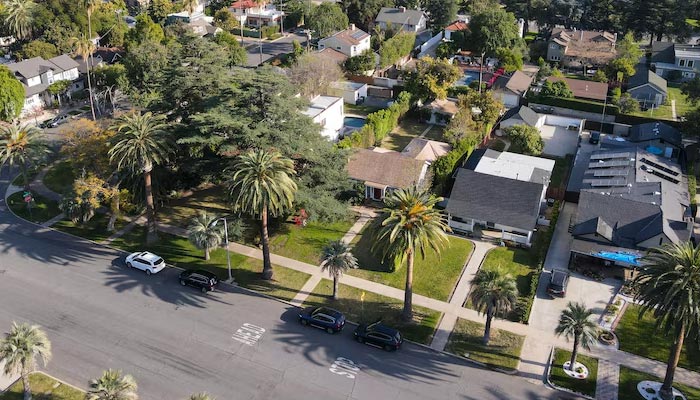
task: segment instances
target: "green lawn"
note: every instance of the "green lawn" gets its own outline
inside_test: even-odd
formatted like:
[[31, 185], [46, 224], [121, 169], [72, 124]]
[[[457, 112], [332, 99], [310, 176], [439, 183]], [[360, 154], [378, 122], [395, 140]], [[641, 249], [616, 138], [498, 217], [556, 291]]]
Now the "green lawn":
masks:
[[650, 118], [672, 120], [672, 113], [671, 100], [676, 100], [676, 110], [677, 116], [681, 116], [693, 109], [691, 104], [688, 103], [686, 96], [682, 94], [680, 88], [668, 86], [667, 90], [668, 96], [667, 104], [662, 105], [658, 108], [645, 111], [638, 111], [630, 114], [632, 115]]
[[421, 135], [422, 133], [429, 125], [421, 122], [416, 118], [406, 117], [399, 124], [388, 136], [383, 139], [381, 147], [392, 150], [401, 152], [411, 140]]
[[231, 213], [231, 209], [226, 201], [226, 194], [224, 186], [215, 186], [210, 188], [195, 191], [192, 195], [178, 199], [171, 200], [163, 207], [158, 209], [158, 219], [163, 223], [170, 225], [182, 227], [186, 227], [192, 218], [200, 211], [205, 211], [212, 214], [221, 216], [226, 215]]
[[517, 368], [525, 337], [506, 331], [492, 328], [489, 345], [483, 345], [484, 324], [479, 323], [459, 318], [449, 339], [445, 350], [461, 356], [465, 356], [479, 362], [485, 363], [489, 366], [512, 370]]
[[[184, 268], [201, 268], [215, 273], [222, 279], [227, 278], [227, 265], [226, 252], [223, 248], [212, 251], [210, 260], [205, 262], [203, 252], [195, 248], [187, 239], [165, 233], [159, 233], [159, 242], [149, 246], [145, 245], [146, 229], [139, 226], [121, 237], [114, 240], [110, 245], [120, 248], [129, 252], [147, 250], [159, 255], [169, 264]], [[266, 281], [259, 278], [262, 270], [262, 261], [231, 252], [232, 274], [235, 280], [240, 286], [262, 292], [275, 297], [287, 300], [293, 299], [310, 276], [307, 274], [279, 266], [274, 266], [274, 276], [272, 281]]]
[[340, 240], [354, 224], [354, 220], [350, 220], [331, 223], [310, 222], [304, 227], [298, 226], [292, 223], [284, 223], [280, 229], [274, 233], [270, 241], [271, 249], [272, 253], [305, 262], [314, 265], [318, 265], [322, 249], [331, 241]]
[[[60, 383], [54, 379], [44, 374], [36, 372], [30, 375], [30, 386], [35, 399], [40, 400], [83, 400], [85, 397], [85, 393], [72, 387]], [[21, 381], [18, 381], [5, 392], [0, 395], [0, 400], [22, 400], [23, 396], [23, 387]]]
[[[647, 380], [662, 382], [662, 378], [651, 375], [622, 366], [620, 368], [620, 376], [618, 388], [618, 400], [642, 400], [644, 399], [639, 393], [637, 389], [637, 384], [642, 381]], [[700, 399], [700, 389], [696, 388], [692, 388], [682, 384], [674, 383], [673, 387], [683, 393], [688, 400], [693, 400]]]
[[[470, 241], [452, 236], [449, 237], [449, 247], [445, 247], [439, 257], [433, 250], [427, 250], [425, 259], [417, 256], [414, 264], [413, 287], [414, 293], [444, 301], [448, 301], [469, 255], [472, 251], [473, 245]], [[382, 263], [379, 256], [373, 254], [370, 250], [374, 242], [370, 231], [373, 225], [368, 223], [352, 242], [353, 248], [352, 252], [357, 257], [359, 264], [359, 269], [351, 270], [349, 274], [375, 282], [401, 289], [405, 288], [405, 265], [398, 266], [394, 272], [390, 270], [391, 262]]]
[[71, 221], [67, 219], [62, 220], [53, 225], [52, 228], [91, 240], [98, 242], [103, 241], [119, 230], [125, 225], [124, 221], [118, 218], [115, 223], [115, 228], [114, 232], [109, 232], [107, 229], [108, 222], [110, 218], [109, 214], [97, 213], [91, 220], [84, 224], [75, 224]]
[[23, 199], [22, 192], [17, 192], [8, 197], [7, 202], [12, 211], [20, 217], [37, 223], [42, 223], [47, 221], [61, 213], [56, 202], [43, 197], [37, 194], [33, 194], [34, 200], [30, 210], [27, 206]]
[[[622, 317], [615, 331], [619, 341], [621, 350], [663, 362], [667, 362], [671, 346], [673, 341], [671, 337], [665, 335], [662, 329], [654, 330], [655, 320], [651, 313], [647, 313], [641, 321], [638, 318], [640, 307], [636, 305], [629, 305]], [[680, 356], [679, 366], [690, 370], [700, 371], [700, 351], [696, 343], [694, 346], [692, 340], [686, 340], [684, 349]]]
[[526, 296], [530, 295], [530, 290], [531, 276], [537, 273], [537, 261], [535, 252], [530, 250], [506, 247], [498, 247], [490, 250], [484, 261], [481, 268], [490, 269], [499, 267], [503, 270], [511, 274], [516, 280], [518, 291], [520, 296]]
[[694, 28], [700, 28], [700, 20], [694, 19], [686, 19], [685, 22], [689, 25]]
[[425, 138], [426, 139], [444, 142], [448, 142], [447, 141], [444, 137], [445, 127], [437, 125], [433, 125], [430, 130], [426, 133]]
[[550, 381], [554, 384], [595, 398], [598, 364], [598, 359], [581, 355], [577, 355], [577, 363], [581, 363], [587, 367], [589, 371], [589, 376], [585, 379], [575, 379], [568, 376], [563, 369], [563, 364], [571, 359], [571, 352], [567, 350], [556, 348], [550, 370]]
[[366, 116], [381, 109], [379, 108], [362, 105], [344, 104], [346, 114], [353, 114], [362, 116]]
[[440, 312], [417, 306], [413, 307], [414, 318], [412, 323], [404, 323], [400, 318], [403, 301], [370, 292], [365, 292], [364, 301], [361, 300], [363, 291], [357, 288], [339, 284], [339, 300], [332, 300], [332, 280], [323, 279], [306, 300], [304, 305], [328, 306], [342, 311], [348, 319], [354, 322], [373, 322], [380, 318], [383, 322], [400, 330], [404, 338], [420, 343], [429, 344], [431, 340], [441, 315]]
[[47, 172], [43, 180], [43, 181], [47, 188], [57, 193], [62, 194], [68, 191], [72, 186], [73, 182], [75, 179], [75, 175], [70, 162], [68, 161], [62, 161], [53, 165]]

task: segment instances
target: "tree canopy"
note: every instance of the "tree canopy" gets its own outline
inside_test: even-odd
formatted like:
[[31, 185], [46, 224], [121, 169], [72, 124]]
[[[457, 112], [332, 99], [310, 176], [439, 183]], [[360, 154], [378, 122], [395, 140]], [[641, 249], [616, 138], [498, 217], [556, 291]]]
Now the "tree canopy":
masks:
[[423, 6], [428, 16], [429, 27], [432, 29], [433, 33], [438, 33], [456, 19], [456, 15], [458, 10], [458, 6], [456, 0], [425, 0]]
[[500, 8], [489, 8], [473, 16], [469, 24], [471, 33], [470, 38], [474, 50], [478, 52], [483, 52], [487, 55], [495, 55], [496, 51], [501, 48], [512, 48], [520, 44], [521, 39], [519, 34], [517, 22], [514, 15]]
[[24, 87], [19, 80], [17, 80], [12, 72], [5, 66], [0, 65], [0, 120], [10, 122], [19, 116], [23, 108], [25, 96], [25, 91]]
[[538, 129], [529, 125], [523, 124], [519, 124], [508, 127], [504, 129], [504, 133], [507, 135], [511, 142], [513, 149], [520, 149], [523, 154], [535, 156], [539, 156], [542, 152], [544, 148], [544, 142], [540, 135], [540, 133]]
[[307, 24], [308, 28], [314, 31], [314, 36], [324, 38], [336, 32], [347, 28], [349, 23], [348, 16], [344, 13], [342, 8], [337, 3], [323, 2], [312, 10]]
[[566, 82], [562, 80], [554, 81], [554, 82], [546, 80], [543, 85], [540, 94], [543, 96], [557, 97], [566, 98], [573, 98], [573, 93]]
[[401, 32], [382, 43], [380, 49], [380, 66], [385, 67], [394, 64], [400, 59], [410, 54], [413, 49], [415, 42], [415, 33], [405, 32]]
[[447, 98], [447, 89], [462, 75], [462, 71], [457, 67], [445, 59], [434, 59], [430, 57], [425, 57], [417, 61], [415, 70], [411, 70], [404, 72], [405, 87], [415, 98], [425, 101], [429, 101], [437, 98], [442, 99]]

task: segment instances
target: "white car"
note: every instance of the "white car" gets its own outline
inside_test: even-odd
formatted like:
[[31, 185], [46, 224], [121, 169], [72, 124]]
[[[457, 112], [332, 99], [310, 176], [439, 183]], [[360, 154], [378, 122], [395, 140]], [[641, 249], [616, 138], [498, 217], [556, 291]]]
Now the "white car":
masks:
[[127, 267], [139, 269], [143, 271], [148, 275], [157, 273], [164, 269], [166, 265], [165, 261], [159, 256], [149, 252], [137, 252], [129, 255], [125, 258], [125, 260]]

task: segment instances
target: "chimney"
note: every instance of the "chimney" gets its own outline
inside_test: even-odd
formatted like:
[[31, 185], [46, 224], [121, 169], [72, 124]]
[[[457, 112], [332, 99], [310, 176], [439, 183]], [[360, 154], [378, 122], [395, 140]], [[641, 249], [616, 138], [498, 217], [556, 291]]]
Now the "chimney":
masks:
[[584, 32], [582, 29], [580, 32], [580, 41], [583, 41], [584, 33]]
[[399, 9], [401, 13], [405, 13], [406, 11], [406, 7], [402, 7], [404, 6], [400, 7], [399, 8]]
[[353, 23], [352, 22], [349, 26], [349, 30], [354, 31], [355, 29], [355, 24]]

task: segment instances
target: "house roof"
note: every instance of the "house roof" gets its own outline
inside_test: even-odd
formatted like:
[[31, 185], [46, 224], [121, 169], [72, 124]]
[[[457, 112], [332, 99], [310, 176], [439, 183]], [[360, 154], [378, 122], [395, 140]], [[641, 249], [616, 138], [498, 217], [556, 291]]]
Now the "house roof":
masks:
[[522, 106], [515, 108], [511, 108], [504, 116], [502, 120], [504, 121], [512, 119], [520, 120], [527, 124], [531, 126], [536, 127], [540, 117], [535, 111], [530, 108], [526, 106]]
[[318, 54], [328, 58], [333, 59], [340, 63], [344, 62], [348, 57], [348, 56], [343, 53], [331, 48], [326, 47], [322, 50], [318, 51]]
[[415, 138], [403, 149], [402, 154], [406, 156], [411, 157], [418, 160], [422, 160], [431, 162], [448, 153], [453, 148], [447, 143], [419, 138]]
[[638, 72], [629, 79], [628, 84], [628, 91], [637, 89], [643, 86], [648, 84], [654, 88], [658, 91], [665, 94], [667, 93], [667, 81], [663, 78], [652, 71], [645, 68], [641, 68]]
[[231, 8], [238, 9], [247, 9], [260, 7], [259, 3], [255, 0], [240, 0], [233, 3], [232, 2]]
[[438, 112], [443, 114], [456, 115], [459, 110], [458, 106], [456, 101], [449, 99], [435, 99], [430, 103], [424, 106], [424, 107], [433, 111]]
[[341, 31], [334, 34], [329, 37], [323, 39], [324, 41], [330, 38], [334, 38], [340, 41], [350, 45], [356, 45], [360, 44], [362, 40], [370, 37], [370, 35], [362, 30], [358, 28], [356, 28], [354, 24], [351, 24], [349, 28]]
[[27, 79], [38, 76], [50, 69], [58, 68], [56, 66], [40, 57], [36, 57], [15, 63], [7, 64], [7, 67], [17, 75]]
[[443, 29], [446, 31], [469, 31], [469, 28], [467, 23], [463, 21], [455, 21]]
[[326, 110], [339, 101], [342, 103], [343, 99], [339, 97], [319, 95], [313, 98], [310, 103], [309, 107], [303, 113], [308, 116], [312, 118], [317, 116]]
[[69, 56], [67, 54], [63, 54], [56, 57], [47, 60], [57, 66], [60, 71], [67, 71], [71, 69], [78, 68], [79, 64]]
[[421, 19], [425, 17], [424, 11], [401, 8], [382, 7], [374, 21], [377, 22], [382, 22], [400, 25], [408, 24], [411, 25], [419, 25]]
[[348, 174], [351, 178], [359, 181], [375, 183], [394, 188], [406, 188], [419, 183], [423, 169], [425, 166], [425, 161], [412, 158], [393, 151], [385, 152], [379, 152], [368, 149], [360, 149], [351, 155], [347, 165]]
[[652, 63], [662, 62], [663, 63], [675, 63], [674, 43], [670, 42], [664, 42], [656, 41], [652, 43], [651, 60]]
[[460, 167], [445, 210], [451, 215], [466, 218], [473, 218], [478, 220], [491, 222], [524, 230], [534, 230], [539, 213], [541, 196], [543, 188], [542, 184], [523, 181], [485, 174], [466, 169]]
[[542, 184], [548, 184], [550, 178], [555, 164], [555, 160], [507, 152], [500, 152], [489, 149], [482, 152], [473, 152], [467, 162], [468, 168], [480, 173], [518, 180]]
[[575, 79], [551, 76], [546, 79], [551, 82], [564, 81], [573, 93], [574, 97], [588, 99], [604, 101], [607, 97], [608, 85], [605, 83], [586, 80]]
[[672, 144], [678, 147], [682, 147], [682, 133], [675, 128], [663, 122], [653, 122], [642, 124], [631, 126], [629, 137], [626, 139], [631, 142], [641, 142], [657, 140], [661, 139], [665, 142]]
[[510, 76], [506, 76], [502, 75], [497, 78], [492, 87], [493, 91], [503, 90], [508, 91], [521, 97], [528, 89], [532, 83], [533, 79], [534, 78], [520, 71], [516, 71]]
[[616, 39], [616, 35], [612, 33], [604, 31], [570, 30], [562, 28], [554, 28], [551, 33], [550, 40], [564, 47], [565, 47], [565, 55], [573, 57], [583, 57], [594, 58], [600, 61], [604, 61], [613, 58], [616, 53], [615, 47]]

